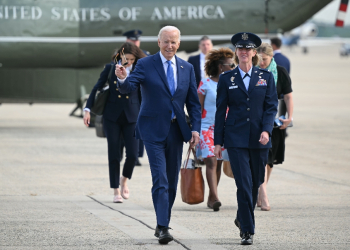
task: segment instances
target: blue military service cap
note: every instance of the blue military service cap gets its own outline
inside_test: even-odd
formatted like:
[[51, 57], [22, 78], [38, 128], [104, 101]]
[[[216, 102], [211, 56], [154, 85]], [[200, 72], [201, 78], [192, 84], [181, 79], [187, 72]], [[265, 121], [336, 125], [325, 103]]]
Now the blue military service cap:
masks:
[[142, 31], [140, 30], [134, 29], [136, 30], [131, 30], [124, 33], [123, 32], [123, 36], [125, 36], [129, 39], [134, 40], [138, 40], [142, 33]]
[[246, 32], [241, 32], [232, 36], [231, 41], [232, 44], [237, 48], [256, 48], [260, 46], [262, 42], [260, 38], [256, 35], [252, 33]]

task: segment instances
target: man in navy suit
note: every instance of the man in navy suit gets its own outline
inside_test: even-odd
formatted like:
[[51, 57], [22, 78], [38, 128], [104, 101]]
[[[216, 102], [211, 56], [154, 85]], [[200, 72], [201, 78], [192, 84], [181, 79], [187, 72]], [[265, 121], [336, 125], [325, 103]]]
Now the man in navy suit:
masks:
[[212, 51], [213, 46], [212, 42], [208, 36], [203, 36], [200, 40], [199, 44], [199, 48], [201, 52], [199, 55], [189, 57], [188, 62], [192, 64], [194, 68], [196, 80], [197, 87], [198, 89], [199, 84], [202, 79], [206, 77], [205, 71], [204, 69], [205, 61], [205, 57], [208, 53], [211, 49]]
[[[222, 154], [221, 147], [224, 146], [227, 150], [236, 184], [237, 188], [237, 198], [238, 208], [235, 223], [240, 230], [241, 245], [249, 245], [253, 244], [253, 236], [255, 232], [255, 225], [254, 210], [257, 199], [259, 186], [264, 182], [265, 171], [265, 167], [268, 157], [268, 151], [271, 146], [270, 138], [272, 133], [274, 118], [276, 114], [278, 102], [274, 79], [272, 73], [266, 70], [255, 67], [259, 60], [256, 49], [261, 45], [261, 39], [254, 34], [246, 32], [234, 34], [231, 40], [232, 44], [236, 47], [235, 56], [235, 62], [238, 63], [238, 67], [221, 75], [218, 83], [216, 105], [217, 109], [215, 117], [214, 140], [215, 148], [214, 152], [217, 158], [222, 158]], [[228, 106], [229, 110], [226, 119], [226, 111]]]
[[[183, 147], [183, 141], [190, 142], [190, 147], [194, 147], [199, 141], [199, 134], [201, 123], [201, 106], [198, 98], [193, 66], [174, 55], [180, 45], [180, 32], [175, 26], [165, 26], [160, 31], [158, 37], [158, 45], [161, 51], [154, 55], [140, 59], [137, 64], [134, 71], [127, 77], [125, 69], [117, 64], [115, 72], [118, 78], [120, 92], [129, 92], [141, 86], [142, 101], [139, 115], [136, 126], [136, 138], [144, 141], [150, 164], [153, 185], [152, 190], [152, 197], [157, 219], [157, 225], [155, 234], [160, 244], [166, 244], [174, 239], [168, 230], [171, 214], [171, 210], [175, 199]], [[186, 122], [184, 108], [185, 103], [191, 122], [191, 129]]]
[[284, 55], [282, 54], [280, 49], [282, 45], [282, 40], [277, 37], [270, 39], [272, 48], [273, 48], [274, 54], [274, 58], [277, 64], [278, 65], [284, 67], [287, 71], [289, 75], [290, 73], [290, 62], [288, 58]]

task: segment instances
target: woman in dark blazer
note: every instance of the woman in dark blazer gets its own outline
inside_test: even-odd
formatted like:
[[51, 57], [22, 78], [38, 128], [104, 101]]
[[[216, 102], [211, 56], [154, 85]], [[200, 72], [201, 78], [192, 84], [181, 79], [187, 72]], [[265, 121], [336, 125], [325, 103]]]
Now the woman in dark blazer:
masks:
[[282, 125], [273, 129], [271, 138], [272, 146], [269, 150], [269, 154], [265, 172], [265, 179], [264, 183], [260, 186], [259, 191], [257, 206], [261, 208], [262, 211], [270, 211], [270, 206], [267, 194], [266, 186], [269, 180], [273, 167], [273, 165], [282, 164], [284, 160], [285, 148], [285, 143], [286, 129], [289, 124], [292, 120], [293, 110], [293, 97], [292, 93], [291, 80], [287, 71], [284, 67], [278, 66], [274, 60], [273, 55], [273, 50], [270, 44], [262, 43], [262, 44], [257, 51], [261, 59], [259, 66], [270, 71], [274, 76], [278, 98], [283, 99], [286, 105], [288, 116], [286, 119], [281, 119]]
[[[265, 168], [268, 156], [268, 151], [271, 146], [270, 139], [273, 127], [273, 123], [277, 110], [278, 101], [273, 76], [269, 71], [255, 67], [259, 60], [256, 49], [261, 43], [261, 39], [253, 33], [236, 33], [231, 40], [232, 44], [236, 47], [235, 54], [235, 60], [238, 65], [235, 69], [226, 72], [220, 75], [217, 90], [215, 123], [214, 134], [214, 143], [215, 147], [214, 152], [217, 158], [222, 158], [222, 145], [226, 148], [228, 153], [237, 188], [237, 197], [238, 209], [235, 224], [240, 230], [241, 245], [249, 245], [253, 244], [253, 236], [255, 232], [255, 225], [254, 210], [257, 199], [259, 186], [264, 182]], [[226, 111], [228, 106], [229, 110], [226, 119]]]
[[[114, 197], [113, 202], [118, 203], [122, 203], [124, 199], [129, 199], [129, 190], [127, 184], [127, 179], [131, 179], [133, 171], [138, 155], [138, 140], [135, 139], [134, 134], [135, 127], [139, 112], [141, 100], [139, 89], [127, 94], [120, 93], [117, 87], [117, 78], [114, 73], [114, 63], [110, 63], [105, 65], [96, 84], [92, 90], [84, 110], [84, 123], [87, 127], [90, 122], [90, 110], [93, 105], [97, 90], [103, 88], [110, 74], [111, 76], [109, 80], [109, 87], [110, 93], [103, 114], [103, 123], [108, 145], [108, 155], [109, 167], [110, 187], [114, 189]], [[134, 68], [138, 60], [146, 55], [135, 45], [131, 43], [124, 43], [114, 54], [112, 58], [117, 63], [123, 65], [129, 74]], [[120, 146], [120, 139], [121, 135], [123, 136], [126, 150], [126, 158], [123, 170], [121, 178], [120, 176], [120, 161], [121, 157]]]

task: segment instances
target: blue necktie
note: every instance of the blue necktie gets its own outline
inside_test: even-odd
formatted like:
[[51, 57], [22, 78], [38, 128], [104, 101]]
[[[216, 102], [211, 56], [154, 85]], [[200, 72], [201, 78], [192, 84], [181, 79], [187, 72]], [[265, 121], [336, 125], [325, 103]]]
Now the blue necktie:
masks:
[[[169, 86], [170, 91], [172, 96], [173, 96], [175, 92], [175, 88], [174, 73], [172, 66], [171, 61], [168, 60], [167, 63], [168, 63], [167, 74], [167, 79]], [[171, 118], [173, 119], [175, 115], [174, 110], [172, 105], [172, 114]]]

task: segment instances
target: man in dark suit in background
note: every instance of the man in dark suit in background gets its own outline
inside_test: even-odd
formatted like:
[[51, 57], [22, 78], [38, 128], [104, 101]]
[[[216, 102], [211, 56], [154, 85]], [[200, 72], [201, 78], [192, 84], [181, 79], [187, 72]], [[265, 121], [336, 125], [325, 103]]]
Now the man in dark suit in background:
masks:
[[[149, 160], [152, 177], [152, 197], [157, 219], [157, 225], [155, 234], [160, 244], [166, 244], [174, 239], [168, 231], [172, 207], [175, 199], [183, 148], [183, 142], [190, 142], [190, 147], [194, 147], [199, 141], [199, 135], [201, 124], [201, 106], [198, 98], [193, 66], [187, 62], [179, 58], [175, 54], [180, 45], [180, 32], [175, 26], [165, 26], [160, 31], [158, 37], [158, 45], [161, 51], [153, 55], [140, 59], [137, 64], [134, 71], [127, 77], [125, 68], [120, 65], [116, 65], [115, 73], [119, 78], [118, 83], [120, 91], [127, 93], [141, 86], [141, 93], [142, 97], [141, 108], [135, 130], [137, 139], [143, 139]], [[190, 128], [186, 121], [184, 109], [185, 103], [190, 118], [192, 127]]]
[[197, 87], [197, 89], [202, 78], [205, 78], [206, 76], [204, 68], [205, 62], [205, 57], [208, 53], [211, 49], [212, 51], [213, 46], [212, 42], [208, 36], [204, 36], [200, 39], [199, 44], [199, 48], [201, 52], [199, 55], [189, 57], [188, 62], [192, 64], [194, 68], [196, 80]]
[[282, 40], [277, 37], [270, 39], [272, 48], [273, 48], [274, 54], [274, 58], [277, 64], [278, 65], [284, 67], [287, 71], [289, 75], [290, 73], [290, 62], [288, 58], [284, 55], [282, 54], [280, 49], [282, 45]]

